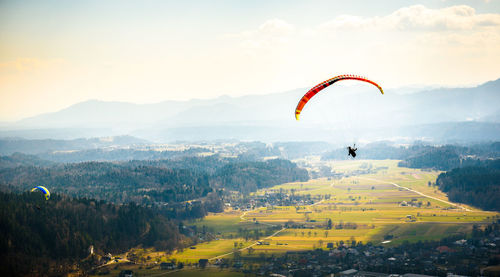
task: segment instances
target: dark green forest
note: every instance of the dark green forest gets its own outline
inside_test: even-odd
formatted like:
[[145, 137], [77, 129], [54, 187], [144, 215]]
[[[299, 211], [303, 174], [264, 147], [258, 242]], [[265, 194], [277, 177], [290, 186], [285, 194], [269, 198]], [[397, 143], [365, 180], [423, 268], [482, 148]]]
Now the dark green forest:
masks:
[[117, 204], [134, 202], [140, 205], [153, 206], [164, 215], [176, 219], [201, 218], [209, 212], [221, 212], [224, 206], [223, 201], [224, 190], [233, 190], [247, 193], [265, 187], [287, 182], [309, 180], [307, 170], [298, 168], [295, 164], [287, 160], [249, 161], [243, 158], [222, 158], [216, 155], [205, 157], [186, 157], [169, 160], [138, 160], [126, 162], [112, 162], [54, 163], [40, 160], [34, 156], [18, 154], [0, 158], [0, 190], [22, 193], [38, 185], [46, 186], [50, 191], [79, 198], [83, 197]]
[[430, 168], [445, 171], [461, 167], [478, 166], [482, 160], [491, 159], [496, 159], [500, 158], [500, 142], [496, 142], [466, 146], [452, 145], [436, 146], [417, 146], [409, 147], [407, 155], [398, 165], [403, 167], [416, 168]]
[[208, 181], [208, 175], [181, 169], [173, 169], [144, 166], [131, 166], [124, 164], [101, 162], [87, 162], [74, 164], [60, 164], [46, 168], [30, 166], [0, 169], [0, 183], [17, 190], [26, 190], [37, 185], [44, 185], [52, 191], [58, 192], [77, 197], [85, 197], [117, 203], [134, 202], [144, 204], [148, 204], [156, 202], [174, 202], [185, 201], [202, 197], [212, 190]]
[[449, 199], [456, 202], [465, 203], [486, 210], [500, 211], [500, 160], [488, 160], [482, 162], [477, 166], [457, 168], [445, 173], [439, 175], [436, 182], [440, 189], [448, 194]]
[[407, 158], [399, 163], [398, 165], [403, 167], [418, 168], [431, 168], [439, 170], [448, 170], [454, 168], [460, 167], [461, 159], [456, 147], [450, 146], [445, 146], [443, 147], [437, 147], [427, 148], [411, 155]]
[[123, 205], [116, 205], [105, 202], [81, 198], [77, 199], [55, 194], [47, 202], [39, 193], [29, 193], [17, 194], [0, 192], [0, 267], [4, 276], [56, 274], [60, 270], [62, 274], [75, 262], [85, 258], [89, 255], [88, 248], [93, 245], [97, 253], [122, 252], [138, 245], [151, 246], [167, 251], [172, 250], [181, 244], [181, 236], [176, 223], [152, 209], [131, 203]]
[[218, 185], [228, 189], [235, 190], [246, 193], [254, 191], [261, 188], [269, 187], [292, 181], [307, 181], [309, 178], [307, 171], [303, 169], [299, 169], [295, 164], [289, 161], [276, 159], [278, 160], [270, 160], [266, 162], [254, 162], [232, 163], [225, 166], [217, 170], [214, 177]]
[[90, 162], [66, 164], [57, 164], [45, 167], [24, 165], [13, 167], [5, 167], [0, 169], [0, 184], [10, 190], [19, 191], [25, 191], [37, 185], [44, 185], [52, 191], [79, 197], [85, 197], [117, 203], [135, 202], [146, 205], [181, 202], [203, 198], [216, 189], [228, 189], [248, 192], [286, 182], [308, 180], [308, 175], [306, 170], [298, 168], [294, 163], [284, 160], [270, 160], [263, 162], [242, 162], [237, 159], [222, 159], [215, 157], [199, 158], [187, 157], [177, 160], [136, 161], [116, 163], [104, 162]]

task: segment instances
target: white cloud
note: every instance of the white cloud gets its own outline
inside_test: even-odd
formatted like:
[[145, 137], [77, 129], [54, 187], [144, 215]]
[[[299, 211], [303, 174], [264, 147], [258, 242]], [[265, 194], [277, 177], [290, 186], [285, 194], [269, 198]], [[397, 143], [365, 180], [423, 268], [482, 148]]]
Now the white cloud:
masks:
[[[269, 75], [273, 74], [272, 70], [280, 71], [274, 75], [293, 88], [316, 82], [320, 79], [331, 77], [331, 74], [353, 73], [372, 76], [385, 80], [392, 86], [413, 84], [468, 85], [498, 78], [500, 74], [500, 14], [478, 13], [470, 6], [462, 5], [436, 9], [429, 8], [422, 5], [414, 5], [396, 10], [388, 15], [367, 17], [355, 15], [341, 15], [316, 26], [306, 27], [295, 26], [283, 20], [275, 19], [267, 21], [254, 30], [250, 30], [226, 36], [235, 40], [242, 49], [244, 55], [251, 54], [256, 64], [260, 64], [263, 71], [267, 70]], [[274, 80], [276, 84], [281, 85], [280, 80]]]
[[272, 19], [267, 21], [260, 25], [257, 29], [248, 31], [244, 31], [240, 33], [236, 34], [230, 34], [223, 36], [226, 38], [236, 39], [241, 41], [241, 45], [247, 48], [265, 48], [274, 46], [278, 44], [282, 44], [288, 42], [290, 37], [295, 33], [296, 29], [293, 25], [288, 23], [283, 20], [277, 19]]
[[500, 14], [477, 14], [474, 8], [465, 5], [453, 6], [440, 9], [431, 9], [419, 4], [399, 9], [386, 16], [363, 17], [354, 15], [340, 15], [329, 21], [312, 28], [298, 28], [284, 20], [276, 19], [269, 20], [260, 25], [257, 29], [244, 31], [236, 34], [227, 34], [224, 38], [236, 39], [244, 49], [262, 49], [267, 50], [307, 44], [312, 45], [314, 41], [324, 43], [328, 37], [340, 38], [338, 33], [342, 33], [343, 44], [348, 44], [350, 37], [363, 43], [369, 42], [373, 43], [376, 38], [387, 38], [395, 42], [407, 39], [411, 37], [417, 42], [440, 44], [447, 42], [453, 44], [459, 43], [464, 45], [491, 44], [499, 43], [500, 29]]
[[470, 30], [475, 30], [493, 27], [494, 28], [500, 28], [500, 14], [477, 14], [474, 8], [465, 5], [453, 6], [441, 9], [431, 9], [421, 5], [415, 5], [413, 6], [401, 8], [386, 16], [380, 17], [363, 17], [348, 15], [341, 15], [330, 21], [322, 24], [318, 27], [323, 30], [370, 30], [389, 31], [393, 30], [406, 31], [447, 31]]
[[279, 35], [283, 36], [284, 35], [288, 35], [294, 32], [295, 28], [294, 26], [282, 20], [278, 19], [273, 19], [267, 21], [258, 28], [258, 32], [264, 35], [273, 35], [271, 36]]

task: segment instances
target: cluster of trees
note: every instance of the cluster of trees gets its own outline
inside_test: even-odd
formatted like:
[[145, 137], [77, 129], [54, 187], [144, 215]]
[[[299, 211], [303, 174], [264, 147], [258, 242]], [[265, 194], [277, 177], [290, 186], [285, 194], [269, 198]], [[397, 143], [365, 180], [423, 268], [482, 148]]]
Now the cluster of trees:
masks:
[[448, 194], [449, 200], [457, 202], [464, 203], [478, 207], [482, 209], [500, 211], [500, 186], [500, 160], [488, 160], [480, 162], [478, 166], [456, 168], [448, 172], [439, 175], [436, 182], [440, 189]]
[[160, 250], [170, 251], [179, 246], [181, 239], [176, 223], [152, 209], [134, 204], [117, 205], [95, 200], [71, 198], [54, 193], [48, 202], [39, 193], [29, 193], [17, 194], [0, 192], [0, 267], [6, 276], [27, 275], [44, 275], [61, 269], [61, 265], [70, 265], [88, 256], [90, 245], [94, 246], [95, 251], [101, 255], [110, 252], [121, 252], [141, 244], [147, 247], [155, 247]]
[[222, 191], [218, 190], [217, 192], [212, 192], [202, 199], [198, 200], [184, 202], [172, 203], [166, 203], [159, 205], [153, 204], [153, 207], [166, 216], [170, 218], [181, 219], [190, 219], [201, 218], [205, 216], [209, 212], [222, 212], [224, 209], [224, 204], [222, 201]]
[[412, 150], [404, 160], [399, 163], [399, 166], [414, 168], [431, 168], [441, 170], [449, 170], [460, 167], [480, 166], [481, 160], [490, 159], [496, 159], [500, 158], [500, 142], [493, 143], [488, 143], [466, 146], [449, 145], [439, 146], [414, 146], [407, 149]]
[[402, 167], [419, 168], [432, 168], [440, 170], [447, 170], [461, 166], [460, 165], [461, 159], [454, 146], [445, 146], [443, 147], [432, 147], [419, 152], [411, 156], [400, 162], [398, 165]]
[[263, 162], [253, 162], [231, 163], [217, 170], [214, 177], [218, 186], [235, 190], [245, 193], [251, 192], [261, 188], [270, 187], [288, 182], [297, 181], [307, 181], [309, 178], [307, 170], [298, 168], [297, 165], [287, 160], [274, 159]]
[[180, 169], [186, 169], [198, 173], [206, 173], [212, 176], [216, 171], [216, 170], [230, 163], [240, 162], [240, 159], [230, 158], [224, 158], [217, 155], [211, 155], [209, 156], [188, 156], [180, 158], [169, 159], [153, 160], [133, 160], [127, 163], [132, 166], [146, 166], [163, 168]]
[[271, 226], [273, 227], [268, 227], [265, 229], [258, 229], [242, 228], [238, 228], [238, 236], [239, 236], [245, 239], [245, 241], [252, 240], [259, 240], [262, 238], [268, 237], [281, 228], [280, 226]]
[[[357, 152], [358, 156], [364, 159], [403, 159], [408, 156], [408, 149], [404, 147], [400, 146], [394, 146], [390, 143], [386, 142], [375, 142], [358, 148]], [[332, 151], [327, 152], [322, 155], [321, 160], [344, 160], [349, 159], [348, 153], [346, 148], [340, 148]]]

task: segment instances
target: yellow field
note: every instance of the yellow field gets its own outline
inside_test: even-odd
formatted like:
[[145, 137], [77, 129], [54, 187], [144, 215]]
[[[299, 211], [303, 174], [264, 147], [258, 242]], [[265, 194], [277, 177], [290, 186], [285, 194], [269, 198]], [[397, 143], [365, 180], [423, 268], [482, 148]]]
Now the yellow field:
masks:
[[250, 220], [243, 220], [239, 217], [243, 214], [239, 211], [228, 210], [223, 213], [214, 214], [210, 214], [201, 220], [195, 221], [189, 221], [185, 223], [188, 225], [195, 225], [199, 228], [206, 226], [210, 232], [225, 234], [223, 235], [226, 237], [230, 234], [236, 235], [239, 228], [248, 229], [258, 229], [263, 228], [266, 226], [257, 224]]
[[190, 263], [197, 263], [199, 259], [209, 259], [219, 255], [233, 251], [235, 242], [239, 243], [238, 244], [238, 249], [243, 248], [253, 243], [252, 241], [247, 241], [240, 239], [233, 239], [231, 240], [222, 239], [218, 240], [214, 240], [209, 242], [197, 244], [195, 249], [186, 249], [182, 252], [178, 252], [168, 257], [170, 259], [175, 259], [178, 261]]

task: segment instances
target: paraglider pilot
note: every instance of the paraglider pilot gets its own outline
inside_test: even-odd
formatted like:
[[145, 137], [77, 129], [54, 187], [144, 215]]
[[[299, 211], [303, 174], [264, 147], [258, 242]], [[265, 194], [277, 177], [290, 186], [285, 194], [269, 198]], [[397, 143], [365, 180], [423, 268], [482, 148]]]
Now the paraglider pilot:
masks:
[[356, 156], [356, 152], [354, 151], [357, 151], [357, 148], [355, 148], [355, 143], [352, 149], [349, 145], [347, 148], [348, 148], [348, 156], [351, 155], [354, 159]]

